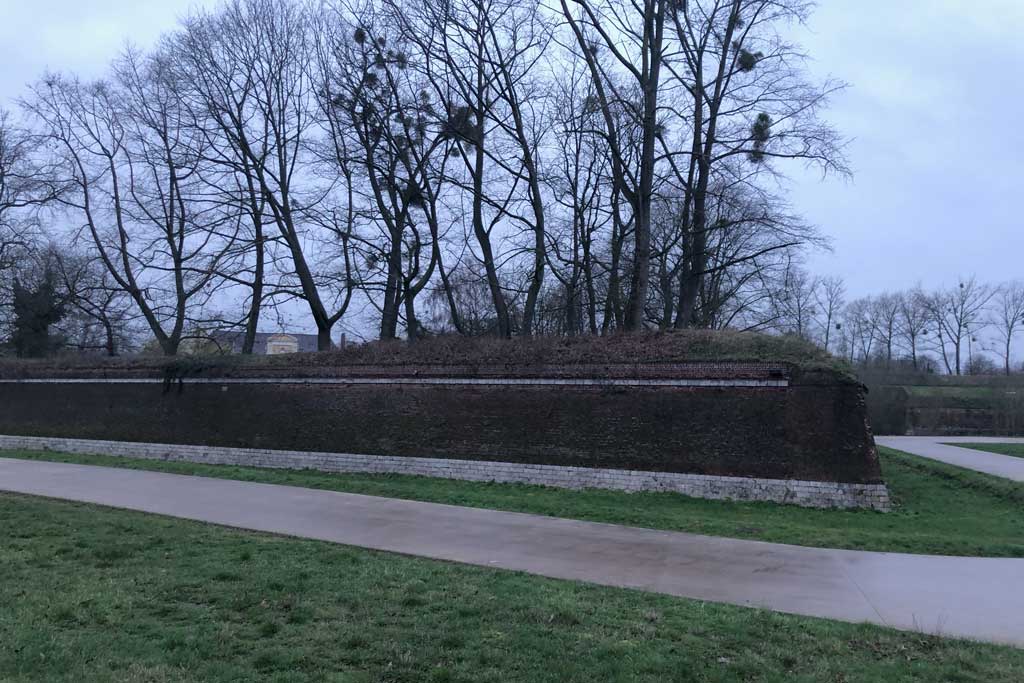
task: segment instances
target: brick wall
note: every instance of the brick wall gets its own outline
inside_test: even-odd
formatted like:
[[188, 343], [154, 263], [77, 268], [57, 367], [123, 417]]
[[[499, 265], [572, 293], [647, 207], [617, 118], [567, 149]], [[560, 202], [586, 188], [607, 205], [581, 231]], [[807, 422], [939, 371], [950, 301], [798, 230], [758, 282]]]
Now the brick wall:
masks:
[[359, 348], [344, 355], [316, 354], [263, 362], [236, 357], [99, 361], [84, 359], [59, 363], [0, 362], [0, 435], [132, 444], [132, 450], [172, 457], [175, 447], [194, 456], [239, 464], [424, 474], [481, 480], [521, 481], [563, 486], [603, 486], [628, 490], [669, 489], [694, 495], [881, 507], [882, 475], [866, 416], [864, 388], [843, 371], [804, 364], [759, 361], [685, 361], [686, 354], [671, 345], [688, 338], [663, 335], [638, 344], [633, 337], [588, 340], [575, 345], [548, 340], [531, 345], [480, 341], [466, 349], [427, 344]]
[[705, 367], [702, 378], [644, 379], [623, 385], [594, 378], [572, 382], [519, 384], [477, 376], [474, 384], [418, 382], [419, 373], [407, 370], [406, 377], [380, 383], [234, 379], [184, 380], [181, 384], [131, 378], [80, 381], [0, 380], [0, 434], [396, 456], [474, 460], [718, 476], [864, 484], [882, 483], [875, 447], [866, 423], [863, 388], [815, 374], [757, 379], [718, 379]]

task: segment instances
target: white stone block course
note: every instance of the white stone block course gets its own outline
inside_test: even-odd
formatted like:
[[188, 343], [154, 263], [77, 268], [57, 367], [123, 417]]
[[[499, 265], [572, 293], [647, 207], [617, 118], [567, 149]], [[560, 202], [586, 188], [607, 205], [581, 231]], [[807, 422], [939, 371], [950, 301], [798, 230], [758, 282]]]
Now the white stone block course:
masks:
[[338, 473], [382, 473], [409, 474], [462, 480], [534, 484], [570, 489], [601, 488], [632, 492], [651, 491], [674, 492], [698, 498], [774, 502], [821, 508], [868, 508], [885, 512], [892, 507], [885, 484], [858, 484], [714, 476], [690, 474], [452, 459], [405, 457], [165, 444], [45, 437], [0, 435], [0, 450], [40, 450], [198, 463], [288, 469], [308, 469]]

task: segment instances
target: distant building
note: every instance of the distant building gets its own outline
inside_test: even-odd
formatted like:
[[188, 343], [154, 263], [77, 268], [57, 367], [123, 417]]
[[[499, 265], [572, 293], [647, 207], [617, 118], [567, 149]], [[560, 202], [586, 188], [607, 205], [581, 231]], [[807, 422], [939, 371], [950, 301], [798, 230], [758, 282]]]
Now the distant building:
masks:
[[[272, 355], [303, 352], [314, 352], [318, 350], [318, 335], [286, 332], [278, 333], [257, 333], [254, 340], [253, 355]], [[211, 339], [219, 348], [222, 352], [233, 353], [241, 353], [245, 335], [240, 331], [219, 331], [211, 334]]]

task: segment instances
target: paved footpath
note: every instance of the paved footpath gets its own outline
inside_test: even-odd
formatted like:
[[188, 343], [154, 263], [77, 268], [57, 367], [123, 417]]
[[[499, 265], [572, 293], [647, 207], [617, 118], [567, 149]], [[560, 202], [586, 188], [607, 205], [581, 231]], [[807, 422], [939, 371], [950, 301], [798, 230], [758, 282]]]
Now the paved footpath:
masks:
[[875, 438], [877, 444], [965, 468], [1017, 481], [1024, 482], [1024, 458], [1003, 455], [950, 445], [957, 443], [1024, 443], [1024, 438], [1006, 437], [943, 437], [887, 436]]
[[1024, 645], [1024, 560], [941, 557], [820, 549], [703, 536], [292, 487], [112, 468], [0, 458], [0, 490], [78, 501], [407, 554], [554, 577], [855, 622], [872, 622], [904, 629]]

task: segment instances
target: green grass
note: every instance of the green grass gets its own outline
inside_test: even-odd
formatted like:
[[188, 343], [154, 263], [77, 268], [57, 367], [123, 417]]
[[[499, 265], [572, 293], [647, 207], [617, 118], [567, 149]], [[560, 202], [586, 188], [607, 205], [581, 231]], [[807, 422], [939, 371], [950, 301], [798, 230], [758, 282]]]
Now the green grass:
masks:
[[966, 448], [998, 454], [1024, 458], [1024, 443], [966, 443], [958, 442], [946, 444], [948, 445]]
[[284, 538], [105, 508], [0, 493], [0, 681], [181, 681], [488, 682], [571, 683], [575, 682], [748, 681], [784, 682], [1019, 681], [1024, 667], [1022, 650], [692, 601], [349, 548], [321, 542]]
[[1012, 389], [994, 386], [904, 386], [910, 400], [910, 404], [924, 407], [978, 409], [992, 408], [1004, 404], [1016, 394]]
[[996, 387], [976, 386], [912, 385], [903, 387], [913, 396], [934, 397], [943, 397], [967, 399], [986, 399], [1005, 394], [1005, 390]]
[[599, 490], [574, 491], [534, 486], [480, 483], [395, 475], [329, 474], [312, 471], [292, 471], [52, 453], [6, 452], [8, 456], [140, 469], [308, 487], [483, 508], [516, 511], [567, 518], [820, 547], [968, 556], [1024, 557], [1024, 485], [882, 448], [883, 472], [898, 507], [892, 512], [821, 510], [762, 503], [743, 503], [694, 499], [671, 493], [632, 494]]

